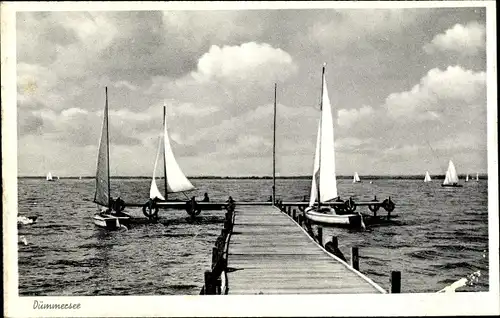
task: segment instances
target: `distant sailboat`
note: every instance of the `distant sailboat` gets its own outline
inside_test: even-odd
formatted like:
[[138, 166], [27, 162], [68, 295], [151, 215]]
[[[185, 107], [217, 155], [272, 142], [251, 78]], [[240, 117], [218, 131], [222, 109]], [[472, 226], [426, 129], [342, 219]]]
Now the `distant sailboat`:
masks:
[[469, 174], [467, 174], [465, 180], [465, 182], [468, 182], [469, 180]]
[[46, 181], [54, 181], [54, 180], [51, 173], [52, 172], [48, 172], [47, 176], [46, 177]]
[[335, 166], [334, 133], [331, 106], [328, 94], [325, 75], [325, 64], [322, 72], [322, 85], [321, 114], [319, 122], [313, 173], [312, 178], [309, 207], [304, 211], [307, 218], [315, 222], [348, 226], [362, 226], [363, 222], [360, 214], [350, 212], [345, 214], [339, 214], [331, 207], [320, 205], [338, 197], [337, 190]]
[[431, 178], [428, 171], [426, 171], [425, 178], [424, 177], [424, 182], [430, 182], [431, 180]]
[[[163, 130], [163, 136], [159, 140], [156, 158], [154, 166], [152, 179], [150, 189], [150, 199], [158, 199], [164, 201], [168, 199], [168, 193], [174, 193], [187, 191], [195, 189], [194, 187], [181, 170], [175, 158], [170, 144], [167, 126], [167, 118], [166, 105], [164, 105]], [[165, 195], [161, 194], [157, 186], [155, 176], [158, 162], [160, 157], [160, 153], [162, 153], [164, 168], [164, 173]], [[162, 147], [164, 151], [161, 151]]]
[[458, 184], [458, 176], [454, 165], [452, 161], [450, 159], [447, 171], [445, 177], [445, 179], [442, 185], [444, 187], [462, 187], [462, 185]]
[[108, 101], [107, 88], [105, 89], [106, 99], [103, 117], [102, 129], [98, 151], [97, 167], [96, 172], [96, 187], [95, 191], [94, 202], [103, 208], [100, 213], [96, 213], [93, 219], [95, 225], [108, 229], [113, 230], [122, 228], [126, 228], [125, 224], [130, 220], [130, 216], [127, 214], [120, 211], [116, 211], [113, 214], [113, 202], [111, 197], [110, 182], [109, 151], [108, 113]]
[[476, 173], [476, 181], [479, 181], [479, 175], [480, 174]]
[[356, 183], [361, 182], [361, 181], [357, 172], [355, 172], [353, 179], [353, 183]]

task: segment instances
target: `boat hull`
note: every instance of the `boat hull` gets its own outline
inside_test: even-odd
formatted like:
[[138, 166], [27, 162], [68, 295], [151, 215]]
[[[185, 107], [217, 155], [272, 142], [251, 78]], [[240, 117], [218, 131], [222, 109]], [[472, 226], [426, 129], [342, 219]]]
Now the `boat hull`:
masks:
[[459, 184], [443, 184], [440, 186], [445, 187], [463, 187], [463, 185]]
[[110, 230], [118, 230], [124, 228], [128, 228], [127, 226], [129, 223], [131, 218], [128, 215], [124, 216], [116, 216], [108, 214], [98, 213], [100, 214], [95, 214], [93, 218], [93, 221], [96, 226]]
[[335, 226], [352, 227], [362, 227], [362, 216], [358, 214], [348, 214], [342, 215], [336, 214], [333, 209], [329, 209], [329, 213], [325, 213], [314, 210], [310, 210], [305, 212], [306, 218], [314, 222], [318, 223], [327, 224]]

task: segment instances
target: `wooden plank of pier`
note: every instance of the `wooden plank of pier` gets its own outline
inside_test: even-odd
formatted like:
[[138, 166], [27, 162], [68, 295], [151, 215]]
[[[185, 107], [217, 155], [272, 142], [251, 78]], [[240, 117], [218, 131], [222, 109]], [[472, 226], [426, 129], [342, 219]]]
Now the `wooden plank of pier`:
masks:
[[339, 294], [362, 293], [386, 293], [383, 289], [344, 262], [326, 251], [319, 245], [291, 218], [273, 206], [258, 206], [238, 206], [235, 213], [233, 230], [229, 241], [227, 258], [228, 264], [227, 285], [229, 294]]

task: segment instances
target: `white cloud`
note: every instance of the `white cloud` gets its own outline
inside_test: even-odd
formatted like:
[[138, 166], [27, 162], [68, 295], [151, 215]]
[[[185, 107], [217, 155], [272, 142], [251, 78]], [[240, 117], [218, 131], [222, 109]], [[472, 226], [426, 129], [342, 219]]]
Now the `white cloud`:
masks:
[[132, 91], [138, 90], [136, 89], [138, 88], [127, 81], [119, 81], [117, 82], [116, 82], [112, 85], [116, 88], [120, 88], [123, 87], [127, 88]]
[[475, 55], [481, 50], [485, 48], [485, 35], [486, 33], [485, 26], [476, 22], [470, 22], [464, 26], [460, 24], [456, 24], [451, 28], [440, 34], [436, 35], [430, 43], [426, 44], [423, 48], [426, 53], [431, 54], [437, 51], [450, 52], [457, 52], [464, 55]]
[[448, 113], [457, 109], [458, 106], [448, 109], [445, 102], [452, 102], [465, 108], [468, 105], [473, 103], [479, 99], [485, 99], [486, 76], [485, 72], [475, 72], [470, 70], [466, 70], [459, 66], [449, 66], [445, 71], [436, 68], [429, 71], [426, 76], [421, 79], [419, 84], [415, 85], [411, 90], [397, 93], [392, 93], [386, 98], [385, 105], [390, 115], [394, 117], [409, 116], [420, 116], [419, 119], [439, 118], [441, 113]]
[[375, 110], [370, 106], [366, 106], [366, 105], [359, 109], [340, 109], [338, 112], [337, 121], [339, 126], [348, 128], [358, 122], [373, 116]]
[[221, 47], [214, 45], [198, 60], [197, 71], [192, 73], [193, 78], [200, 82], [204, 82], [214, 80], [235, 80], [239, 81], [243, 80], [256, 81], [266, 79], [270, 81], [282, 80], [296, 70], [291, 55], [286, 52], [278, 48], [274, 48], [268, 44], [262, 43], [249, 42], [236, 46], [225, 46]]

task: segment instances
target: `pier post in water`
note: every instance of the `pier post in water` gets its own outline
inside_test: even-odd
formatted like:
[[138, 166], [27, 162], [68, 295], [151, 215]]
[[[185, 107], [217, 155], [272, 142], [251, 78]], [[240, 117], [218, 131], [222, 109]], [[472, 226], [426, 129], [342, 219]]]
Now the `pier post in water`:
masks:
[[401, 291], [401, 272], [399, 271], [392, 271], [391, 274], [391, 281], [390, 279], [391, 285], [391, 293], [400, 293]]
[[299, 226], [302, 226], [303, 218], [302, 219], [302, 214], [299, 214], [298, 217], [298, 222]]
[[212, 269], [213, 269], [218, 260], [218, 249], [217, 247], [213, 247], [212, 254]]
[[351, 265], [355, 270], [359, 270], [359, 254], [358, 247], [351, 247]]
[[318, 233], [317, 238], [318, 242], [322, 247], [323, 245], [323, 228], [320, 226], [318, 226]]
[[297, 221], [296, 210], [297, 209], [293, 209], [293, 220], [296, 221]]
[[205, 287], [204, 285], [205, 294], [208, 295], [214, 295], [215, 293], [215, 287], [212, 281], [212, 272], [210, 271], [205, 271], [204, 277], [205, 281]]

